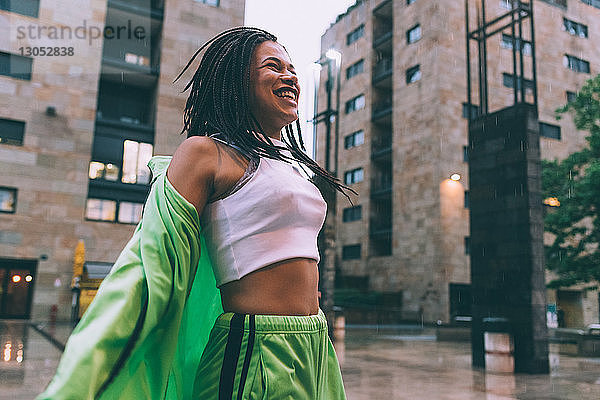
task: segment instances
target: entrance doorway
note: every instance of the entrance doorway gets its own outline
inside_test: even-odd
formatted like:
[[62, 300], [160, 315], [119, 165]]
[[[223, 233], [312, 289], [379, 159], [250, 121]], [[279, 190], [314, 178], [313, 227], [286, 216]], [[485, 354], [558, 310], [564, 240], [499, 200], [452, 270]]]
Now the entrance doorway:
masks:
[[36, 276], [37, 264], [37, 260], [29, 260], [0, 258], [0, 318], [7, 319], [30, 319], [31, 306]]

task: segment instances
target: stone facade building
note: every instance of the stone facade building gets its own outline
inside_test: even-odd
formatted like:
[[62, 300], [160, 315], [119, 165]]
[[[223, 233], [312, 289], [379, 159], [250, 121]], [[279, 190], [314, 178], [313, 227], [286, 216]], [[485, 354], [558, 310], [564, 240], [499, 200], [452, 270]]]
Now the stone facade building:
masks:
[[[359, 193], [353, 207], [340, 195], [337, 201], [337, 285], [343, 293], [378, 292], [385, 310], [400, 310], [400, 319], [451, 322], [469, 315], [470, 300], [467, 117], [472, 110], [466, 105], [465, 2], [452, 0], [359, 0], [334, 22], [322, 37], [322, 54], [333, 48], [342, 54], [338, 138], [334, 139], [335, 123], [331, 130], [330, 160], [339, 177]], [[600, 73], [600, 53], [597, 39], [600, 34], [600, 3], [588, 0], [533, 0], [542, 158], [561, 159], [585, 145], [585, 132], [577, 131], [569, 114], [558, 122], [553, 111], [566, 103], [588, 79]], [[512, 104], [512, 44], [510, 28], [488, 40], [488, 79], [491, 112]], [[548, 292], [548, 302], [564, 310], [565, 326], [579, 326], [598, 321], [598, 293], [571, 289]], [[510, 10], [510, 1], [485, 1], [488, 21]], [[327, 146], [325, 124], [317, 126], [317, 159], [324, 165]], [[523, 45], [525, 72], [530, 70], [532, 52], [526, 26]], [[325, 84], [320, 86], [318, 96], [318, 111], [323, 112], [326, 102]], [[327, 60], [323, 56], [320, 83], [327, 80]], [[471, 1], [472, 30], [475, 24], [475, 1]], [[332, 77], [336, 76], [335, 64], [331, 61]], [[525, 86], [532, 84], [526, 74]]]
[[172, 81], [203, 42], [226, 28], [243, 24], [245, 0], [24, 0], [0, 3], [0, 25], [11, 38], [0, 42], [0, 285], [0, 318], [69, 319], [71, 311], [71, 281], [75, 249], [80, 239], [85, 243], [86, 272], [92, 277], [105, 274], [131, 235], [139, 218], [148, 187], [149, 170], [144, 166], [151, 154], [172, 154], [183, 138], [179, 135], [186, 94], [180, 93], [193, 72], [188, 71], [175, 85]]

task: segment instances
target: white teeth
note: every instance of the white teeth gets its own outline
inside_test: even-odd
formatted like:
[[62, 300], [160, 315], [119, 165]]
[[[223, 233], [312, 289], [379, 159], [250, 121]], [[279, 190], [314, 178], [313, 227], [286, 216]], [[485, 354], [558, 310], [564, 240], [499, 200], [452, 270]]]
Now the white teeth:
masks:
[[295, 100], [295, 96], [294, 92], [290, 91], [285, 91], [281, 92], [275, 93], [278, 97], [282, 97], [289, 98], [293, 100]]

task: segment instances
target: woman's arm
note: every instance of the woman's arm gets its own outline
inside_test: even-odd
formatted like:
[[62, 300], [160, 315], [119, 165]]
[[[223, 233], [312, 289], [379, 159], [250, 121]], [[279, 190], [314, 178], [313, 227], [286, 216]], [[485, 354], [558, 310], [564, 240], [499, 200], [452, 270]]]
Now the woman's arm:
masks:
[[168, 168], [167, 173], [167, 178], [176, 190], [197, 209], [199, 217], [202, 213], [205, 205], [214, 192], [214, 181], [218, 163], [218, 150], [216, 145], [213, 140], [207, 137], [199, 136], [195, 136], [187, 139], [178, 147]]

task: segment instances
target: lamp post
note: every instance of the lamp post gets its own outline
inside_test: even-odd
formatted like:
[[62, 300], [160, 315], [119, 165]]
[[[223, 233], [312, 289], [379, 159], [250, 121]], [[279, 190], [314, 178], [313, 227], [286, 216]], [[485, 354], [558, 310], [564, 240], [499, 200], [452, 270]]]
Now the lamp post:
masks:
[[[315, 63], [315, 69], [320, 71], [325, 62], [327, 66], [327, 79], [325, 83], [326, 95], [326, 109], [318, 113], [318, 86], [315, 78], [315, 95], [313, 121], [313, 154], [316, 159], [316, 150], [317, 142], [316, 133], [318, 123], [324, 122], [326, 127], [325, 160], [325, 169], [337, 177], [339, 130], [339, 118], [341, 63], [341, 53], [333, 49], [326, 51], [326, 59], [322, 59]], [[319, 237], [319, 246], [323, 251], [323, 258], [319, 269], [321, 297], [320, 301], [321, 307], [326, 315], [331, 334], [334, 323], [334, 317], [333, 313], [335, 280], [336, 242], [335, 238], [336, 226], [336, 194], [333, 188], [317, 180], [317, 184], [320, 188], [328, 207], [325, 223]], [[336, 108], [332, 109], [333, 74], [332, 64], [334, 62], [337, 71]], [[334, 166], [331, 165], [331, 124], [335, 119], [334, 156]]]

